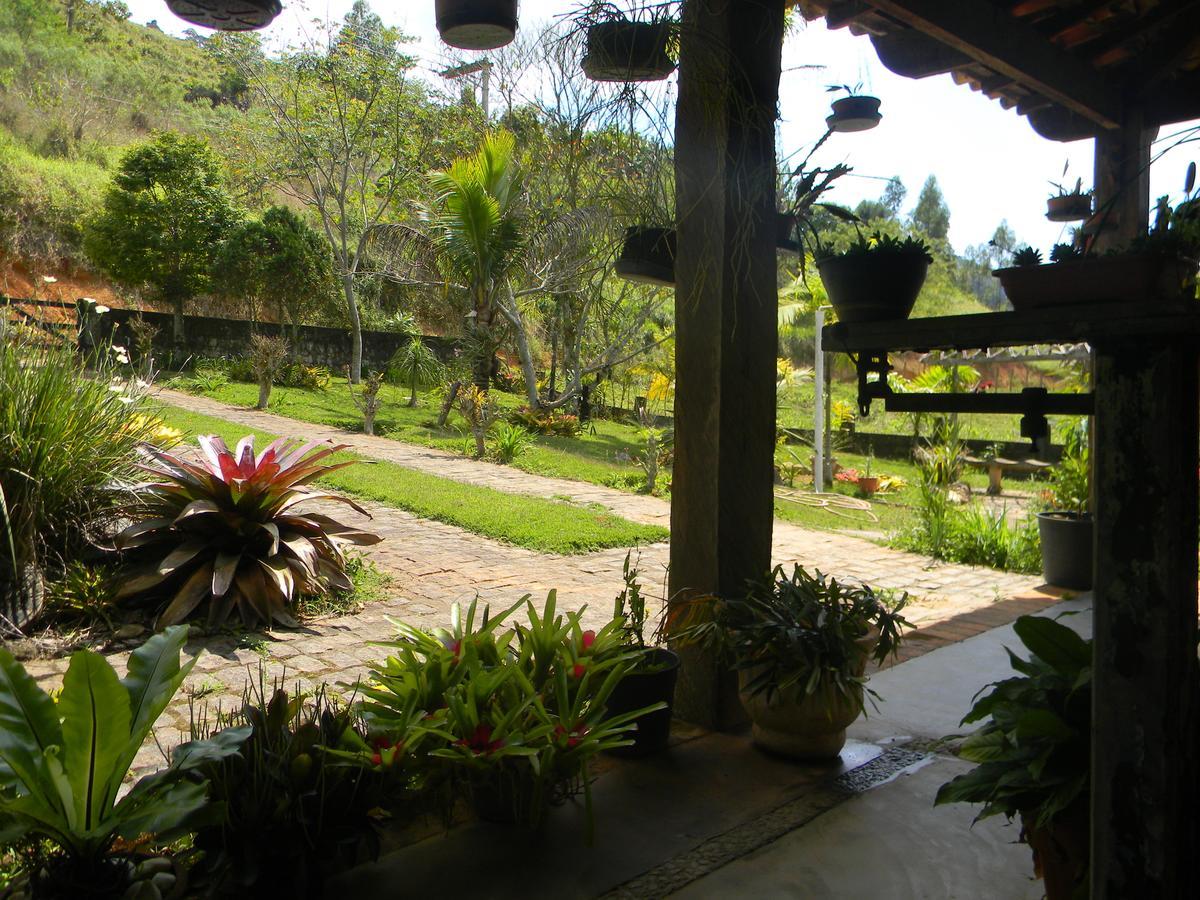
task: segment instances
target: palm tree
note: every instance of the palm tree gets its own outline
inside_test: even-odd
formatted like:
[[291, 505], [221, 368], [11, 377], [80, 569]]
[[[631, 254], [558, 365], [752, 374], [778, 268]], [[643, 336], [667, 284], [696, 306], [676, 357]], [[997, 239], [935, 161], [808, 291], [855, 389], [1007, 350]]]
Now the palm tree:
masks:
[[424, 342], [419, 335], [414, 335], [398, 349], [389, 361], [389, 370], [398, 380], [410, 386], [411, 392], [408, 407], [417, 407], [417, 389], [419, 385], [427, 385], [437, 381], [443, 370], [443, 366], [435, 353]]

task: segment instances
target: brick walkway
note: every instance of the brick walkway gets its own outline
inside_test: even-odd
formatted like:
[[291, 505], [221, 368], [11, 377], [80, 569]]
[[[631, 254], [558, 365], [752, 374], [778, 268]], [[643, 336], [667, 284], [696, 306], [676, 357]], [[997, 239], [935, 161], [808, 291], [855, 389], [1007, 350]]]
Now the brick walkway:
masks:
[[[469, 600], [477, 593], [497, 609], [530, 592], [537, 601], [554, 587], [564, 608], [589, 607], [584, 619], [593, 626], [607, 620], [620, 585], [625, 548], [565, 557], [510, 546], [379, 504], [364, 503], [374, 518], [369, 526], [385, 539], [369, 551], [374, 562], [395, 580], [391, 598], [356, 615], [313, 622], [298, 631], [274, 631], [259, 642], [214, 636], [194, 642], [191, 650], [205, 650], [187, 685], [206, 694], [208, 703], [229, 705], [240, 695], [248, 676], [262, 662], [270, 679], [286, 671], [287, 681], [351, 683], [384, 651], [367, 643], [390, 638], [389, 617], [426, 625], [445, 623], [452, 602]], [[909, 658], [1002, 624], [1053, 603], [1057, 598], [1037, 590], [1040, 578], [1002, 573], [984, 568], [943, 564], [844, 535], [810, 531], [776, 520], [773, 553], [779, 563], [797, 562], [833, 575], [913, 594], [906, 616], [916, 625], [901, 658]], [[667, 525], [670, 505], [660, 499], [562, 479], [548, 478], [440, 451], [316, 425], [164, 390], [159, 395], [164, 402], [271, 432], [312, 440], [331, 438], [351, 445], [357, 453], [439, 476], [507, 491], [602, 505], [631, 520]], [[666, 543], [642, 548], [643, 582], [657, 595], [669, 556]], [[163, 745], [174, 743], [189, 720], [187, 698], [182, 696], [163, 719], [157, 736]], [[28, 664], [32, 673], [47, 686], [59, 683], [67, 661], [52, 660]], [[140, 770], [161, 764], [161, 751], [150, 745], [139, 760]], [[111, 653], [114, 664], [123, 669], [127, 649]], [[354, 516], [339, 506], [339, 517]]]

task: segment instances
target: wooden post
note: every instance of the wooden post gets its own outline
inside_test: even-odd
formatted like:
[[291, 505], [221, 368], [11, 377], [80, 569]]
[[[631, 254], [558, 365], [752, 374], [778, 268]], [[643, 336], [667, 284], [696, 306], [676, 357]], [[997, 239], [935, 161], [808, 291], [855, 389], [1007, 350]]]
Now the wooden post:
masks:
[[1092, 758], [1091, 900], [1127, 900], [1131, 898], [1192, 898], [1200, 895], [1194, 856], [1200, 840], [1196, 823], [1197, 707], [1197, 466], [1200, 396], [1196, 345], [1165, 339], [1104, 343], [1095, 351], [1096, 438], [1093, 454], [1096, 481], [1095, 646]]
[[1097, 219], [1102, 229], [1096, 238], [1096, 249], [1101, 251], [1124, 245], [1145, 231], [1149, 213], [1149, 169], [1151, 144], [1157, 132], [1144, 130], [1142, 117], [1136, 109], [1131, 109], [1122, 128], [1101, 133], [1096, 137], [1093, 184]]
[[[765, 574], [771, 563], [777, 314], [775, 241], [775, 123], [781, 62], [784, 0], [684, 0], [676, 128], [678, 254], [676, 261], [676, 460], [673, 480], [670, 592], [673, 604], [698, 595], [733, 595], [743, 590], [748, 578]], [[727, 727], [743, 720], [730, 674], [702, 652], [686, 651], [676, 704], [680, 716], [709, 727]]]

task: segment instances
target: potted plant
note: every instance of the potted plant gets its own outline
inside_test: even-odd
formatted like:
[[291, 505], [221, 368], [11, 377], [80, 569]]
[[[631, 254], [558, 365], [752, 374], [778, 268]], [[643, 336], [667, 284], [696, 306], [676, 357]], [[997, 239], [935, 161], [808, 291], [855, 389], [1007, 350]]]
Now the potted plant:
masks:
[[514, 39], [517, 28], [518, 0], [436, 0], [435, 5], [436, 26], [443, 41], [453, 47], [471, 50], [489, 50], [505, 46]]
[[637, 653], [632, 669], [613, 689], [608, 701], [609, 713], [622, 717], [631, 712], [661, 705], [660, 708], [636, 718], [637, 728], [631, 745], [611, 749], [612, 756], [643, 757], [664, 751], [669, 743], [674, 694], [680, 663], [679, 656], [669, 649], [648, 643], [645, 632], [647, 617], [646, 605], [638, 578], [639, 572], [636, 562], [631, 562], [631, 554], [627, 553], [623, 569], [624, 589], [615, 599], [613, 620], [622, 622], [623, 645]]
[[872, 129], [878, 125], [881, 120], [880, 107], [880, 100], [876, 97], [858, 94], [862, 84], [852, 86], [844, 85], [831, 85], [826, 90], [830, 92], [843, 92], [847, 95], [835, 100], [831, 104], [832, 110], [831, 115], [827, 117], [826, 122], [830, 131], [846, 133]]
[[[1056, 189], [1056, 193], [1048, 197], [1046, 218], [1050, 221], [1055, 222], [1084, 221], [1092, 215], [1092, 191], [1082, 191], [1082, 181], [1080, 177], [1072, 190], [1067, 190], [1063, 184], [1051, 182], [1051, 186]], [[1063, 171], [1064, 179], [1068, 170], [1069, 161]]]
[[671, 288], [675, 282], [674, 265], [677, 243], [675, 228], [633, 226], [626, 229], [623, 245], [615, 266], [616, 273], [627, 280]]
[[1032, 847], [1035, 873], [1044, 880], [1047, 900], [1065, 900], [1078, 896], [1088, 869], [1088, 800], [1090, 784], [1091, 644], [1066, 626], [1049, 618], [1022, 616], [1013, 627], [1029, 654], [1026, 660], [1009, 653], [1016, 676], [990, 685], [991, 690], [979, 698], [962, 723], [985, 723], [964, 741], [958, 755], [979, 765], [940, 787], [934, 803], [979, 802], [984, 805], [976, 820], [1003, 813], [1009, 820], [1021, 817], [1021, 839]]
[[280, 0], [167, 0], [167, 5], [176, 16], [194, 25], [224, 31], [246, 31], [264, 28], [272, 22], [281, 11], [282, 7]]
[[1080, 245], [1057, 244], [1048, 264], [1042, 264], [1040, 253], [1026, 246], [1013, 255], [1013, 265], [994, 271], [1015, 310], [1082, 303], [1119, 302], [1178, 302], [1194, 299], [1200, 247], [1200, 193], [1193, 193], [1196, 166], [1190, 165], [1185, 180], [1184, 201], [1173, 209], [1165, 198], [1160, 198], [1154, 227], [1121, 250], [1098, 255], [1093, 252], [1095, 235], [1102, 230], [1108, 210], [1097, 211], [1081, 231]]
[[673, 638], [685, 644], [699, 644], [722, 654], [738, 672], [740, 697], [752, 721], [754, 743], [770, 751], [798, 759], [827, 760], [837, 757], [845, 743], [847, 727], [862, 713], [866, 683], [865, 668], [869, 659], [881, 662], [897, 650], [903, 627], [909, 625], [900, 614], [908, 594], [893, 604], [865, 585], [846, 585], [819, 572], [812, 576], [797, 564], [790, 577], [780, 565], [765, 578], [749, 583], [746, 595], [734, 598], [702, 598], [685, 605], [672, 627]]
[[878, 491], [880, 480], [878, 476], [872, 475], [873, 452], [869, 452], [867, 458], [866, 469], [864, 474], [858, 476], [857, 481], [857, 486], [862, 494], [869, 497]]
[[1051, 474], [1050, 509], [1037, 515], [1044, 575], [1048, 584], [1078, 590], [1089, 590], [1093, 582], [1094, 525], [1090, 511], [1089, 458], [1084, 420], [1079, 420], [1066, 431], [1062, 458]]
[[586, 52], [581, 63], [582, 71], [593, 81], [626, 83], [661, 80], [669, 76], [677, 67], [673, 55], [677, 40], [675, 23], [670, 17], [670, 5], [658, 5], [640, 9], [632, 19], [611, 3], [597, 1], [581, 17], [586, 36]]
[[839, 252], [821, 251], [824, 255], [816, 258], [816, 264], [839, 321], [848, 323], [899, 320], [907, 318], [915, 304], [933, 258], [929, 245], [916, 236], [901, 238], [875, 231], [867, 237], [860, 233], [847, 249]]

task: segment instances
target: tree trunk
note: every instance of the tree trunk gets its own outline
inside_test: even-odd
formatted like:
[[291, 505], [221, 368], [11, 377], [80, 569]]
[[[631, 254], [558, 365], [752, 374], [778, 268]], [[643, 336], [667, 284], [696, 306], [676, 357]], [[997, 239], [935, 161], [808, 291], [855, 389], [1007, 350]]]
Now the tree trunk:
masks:
[[351, 330], [351, 345], [350, 382], [356, 385], [361, 382], [362, 372], [362, 341], [361, 320], [355, 294], [354, 279], [352, 274], [347, 273], [342, 276], [343, 289]]
[[173, 314], [173, 343], [176, 350], [181, 350], [185, 342], [184, 309], [184, 298], [180, 294], [171, 298]]
[[472, 430], [476, 445], [476, 458], [482, 459], [486, 454], [486, 430], [480, 425], [472, 425]]
[[411, 392], [408, 405], [411, 409], [417, 406], [417, 380], [414, 375], [411, 382]]
[[375, 435], [374, 429], [375, 411], [364, 411], [364, 434], [371, 436]]
[[269, 399], [272, 388], [272, 381], [268, 378], [266, 379], [261, 379], [259, 383], [259, 394], [256, 409], [261, 410], [267, 410]]
[[451, 383], [437, 420], [437, 428], [444, 428], [448, 419], [449, 414], [454, 405], [462, 385], [461, 381], [456, 381]]
[[522, 322], [514, 328], [515, 342], [525, 384], [527, 401], [531, 410], [540, 409], [542, 404], [538, 392], [536, 371], [524, 326]]

